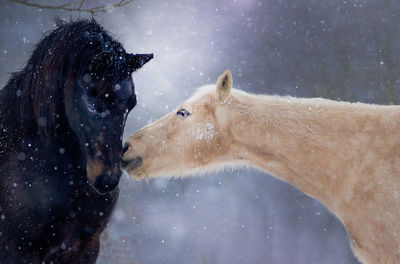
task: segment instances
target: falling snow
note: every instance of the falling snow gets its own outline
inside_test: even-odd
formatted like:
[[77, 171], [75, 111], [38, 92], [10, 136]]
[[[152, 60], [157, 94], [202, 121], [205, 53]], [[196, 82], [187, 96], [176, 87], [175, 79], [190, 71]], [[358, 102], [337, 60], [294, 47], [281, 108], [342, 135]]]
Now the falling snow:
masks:
[[[399, 43], [400, 33], [396, 26], [400, 1], [387, 0], [391, 8], [373, 1], [270, 1], [248, 0], [216, 1], [156, 1], [135, 1], [128, 6], [97, 17], [107, 30], [116, 35], [129, 52], [155, 52], [155, 60], [133, 74], [138, 103], [127, 119], [124, 139], [143, 126], [154, 121], [177, 107], [200, 85], [213, 82], [226, 68], [230, 68], [234, 77], [234, 86], [253, 93], [335, 98], [377, 103], [399, 103], [400, 80], [392, 73], [400, 71], [394, 59], [400, 56]], [[168, 181], [161, 179], [145, 182], [134, 182], [126, 176], [122, 176], [120, 199], [108, 227], [103, 235], [100, 256], [97, 263], [289, 263], [357, 263], [352, 253], [343, 225], [320, 204], [290, 186], [254, 169], [213, 173], [207, 177]], [[1, 59], [0, 84], [4, 86], [11, 72], [15, 72], [23, 66], [35, 42], [46, 32], [54, 27], [54, 16], [66, 18], [79, 15], [25, 7], [9, 2], [0, 11], [0, 31], [4, 37], [0, 43]], [[198, 140], [214, 140], [216, 131], [214, 124], [206, 122], [193, 129], [190, 134]], [[22, 152], [16, 154], [17, 161], [23, 163], [31, 159]], [[46, 126], [47, 120], [41, 116], [37, 121], [40, 126]], [[309, 111], [318, 111], [318, 104], [309, 107]], [[92, 80], [89, 74], [82, 79], [88, 83]], [[0, 214], [0, 221], [7, 221], [5, 214]], [[113, 89], [117, 91], [122, 88], [117, 84]], [[65, 154], [65, 146], [58, 153]], [[21, 188], [21, 184], [9, 188]], [[70, 185], [78, 184], [67, 180]]]

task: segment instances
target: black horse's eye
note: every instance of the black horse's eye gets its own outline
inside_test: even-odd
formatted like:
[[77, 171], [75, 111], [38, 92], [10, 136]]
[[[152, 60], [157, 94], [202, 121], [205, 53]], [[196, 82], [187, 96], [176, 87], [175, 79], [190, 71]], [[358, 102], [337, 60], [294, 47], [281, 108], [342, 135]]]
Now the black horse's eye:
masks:
[[88, 103], [87, 106], [88, 110], [93, 113], [97, 113], [96, 109], [94, 105], [90, 103]]
[[182, 118], [185, 118], [189, 116], [190, 114], [187, 110], [183, 109], [180, 109], [177, 113], [178, 116]]

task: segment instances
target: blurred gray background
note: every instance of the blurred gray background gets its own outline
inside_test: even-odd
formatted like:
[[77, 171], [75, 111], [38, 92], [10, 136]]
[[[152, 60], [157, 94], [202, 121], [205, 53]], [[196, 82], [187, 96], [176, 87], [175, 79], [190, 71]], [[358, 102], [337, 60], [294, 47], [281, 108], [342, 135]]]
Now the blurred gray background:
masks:
[[[155, 59], [133, 75], [139, 103], [129, 116], [125, 131], [125, 138], [141, 127], [159, 118], [174, 108], [191, 94], [197, 86], [214, 82], [227, 67], [232, 70], [235, 87], [254, 93], [315, 97], [383, 104], [398, 104], [400, 96], [400, 0], [232, 0], [227, 1], [207, 0], [189, 1], [135, 0], [129, 5], [95, 15], [96, 20], [121, 41], [128, 52], [155, 52]], [[121, 196], [108, 228], [104, 233], [98, 263], [175, 263], [305, 263], [358, 263], [351, 251], [344, 226], [322, 205], [289, 185], [255, 169], [249, 168], [184, 180], [153, 180], [149, 182], [136, 182], [125, 175], [121, 181]], [[4, 86], [11, 73], [23, 67], [35, 44], [43, 35], [55, 28], [54, 16], [66, 19], [91, 16], [91, 14], [34, 8], [2, 0], [0, 6], [0, 87]], [[66, 1], [35, 1], [30, 2], [58, 4]], [[93, 1], [89, 4], [95, 6], [114, 1]]]

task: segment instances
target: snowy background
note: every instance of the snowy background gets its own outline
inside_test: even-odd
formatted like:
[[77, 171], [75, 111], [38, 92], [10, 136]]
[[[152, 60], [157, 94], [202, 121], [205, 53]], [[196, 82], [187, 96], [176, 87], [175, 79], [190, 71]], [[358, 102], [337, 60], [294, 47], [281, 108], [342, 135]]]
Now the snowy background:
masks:
[[[400, 0], [231, 0], [227, 1], [205, 0], [192, 1], [136, 0], [130, 5], [97, 15], [96, 19], [122, 43], [128, 52], [155, 52], [155, 59], [134, 75], [138, 101], [137, 107], [131, 112], [125, 131], [125, 138], [141, 127], [157, 119], [174, 108], [191, 94], [197, 86], [214, 82], [227, 67], [232, 70], [235, 87], [249, 92], [310, 97], [324, 97], [333, 99], [398, 105], [400, 96]], [[104, 233], [98, 264], [147, 263], [292, 263], [296, 264], [325, 263], [358, 263], [351, 251], [346, 233], [341, 223], [319, 203], [303, 194], [291, 186], [255, 169], [248, 168], [199, 178], [182, 180], [153, 180], [149, 182], [136, 182], [125, 175], [121, 181], [121, 196], [108, 228]], [[0, 87], [5, 85], [10, 73], [23, 67], [35, 44], [45, 33], [54, 28], [54, 16], [65, 19], [89, 16], [82, 14], [32, 8], [1, 0], [0, 7]]]

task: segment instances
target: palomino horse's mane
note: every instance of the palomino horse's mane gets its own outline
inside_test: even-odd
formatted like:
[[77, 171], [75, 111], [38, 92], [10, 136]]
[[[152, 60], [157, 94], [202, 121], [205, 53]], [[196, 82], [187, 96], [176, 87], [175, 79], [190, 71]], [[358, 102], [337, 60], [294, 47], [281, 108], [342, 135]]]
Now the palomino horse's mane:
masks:
[[[274, 108], [274, 104], [279, 106], [286, 105], [290, 107], [296, 106], [300, 108], [306, 108], [314, 111], [318, 111], [319, 107], [331, 107], [333, 111], [342, 108], [343, 106], [348, 107], [354, 111], [373, 112], [379, 109], [381, 110], [396, 107], [391, 105], [385, 105], [369, 104], [358, 102], [337, 101], [323, 98], [300, 98], [296, 97], [275, 95], [255, 94], [249, 93], [239, 89], [231, 88], [231, 97], [236, 99], [240, 102], [245, 102], [247, 106], [249, 102], [256, 108], [263, 105], [268, 105], [268, 107]], [[173, 170], [163, 173], [162, 177], [179, 178], [201, 176], [206, 176], [221, 171], [235, 171], [235, 170], [248, 168], [248, 166], [241, 162], [232, 161], [224, 163], [212, 164], [200, 167], [190, 170], [179, 171]], [[209, 84], [198, 87], [195, 91], [184, 103], [189, 103], [198, 101], [202, 97], [210, 95], [217, 100], [215, 86], [215, 84]], [[250, 108], [249, 111], [253, 111]]]
[[[231, 93], [232, 97], [254, 103], [254, 105], [266, 103], [273, 107], [274, 103], [281, 105], [282, 103], [286, 102], [290, 104], [299, 105], [315, 105], [316, 107], [323, 106], [331, 106], [335, 107], [342, 106], [349, 106], [369, 111], [374, 109], [392, 107], [397, 107], [393, 105], [382, 105], [357, 102], [340, 101], [332, 100], [324, 98], [307, 98], [295, 97], [284, 95], [285, 96], [273, 94], [275, 95], [257, 94], [249, 93], [243, 90], [232, 88]], [[195, 92], [185, 101], [189, 103], [196, 101], [202, 97], [206, 95], [216, 95], [215, 84], [208, 84], [196, 88]]]

